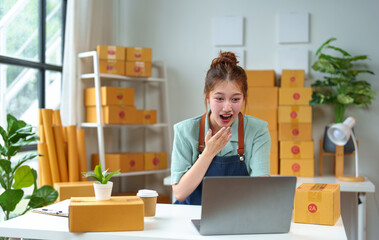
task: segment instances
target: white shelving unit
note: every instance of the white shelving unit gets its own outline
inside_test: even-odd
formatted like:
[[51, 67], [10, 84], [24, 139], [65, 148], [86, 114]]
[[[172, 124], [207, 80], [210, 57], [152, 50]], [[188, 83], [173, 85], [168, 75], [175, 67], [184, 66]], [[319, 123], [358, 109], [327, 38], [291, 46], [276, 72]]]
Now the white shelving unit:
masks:
[[[168, 108], [168, 90], [165, 64], [161, 61], [153, 61], [152, 64], [153, 70], [155, 67], [157, 77], [150, 77], [146, 78], [142, 77], [131, 77], [119, 75], [99, 73], [98, 53], [94, 51], [79, 53], [78, 56], [78, 66], [79, 72], [78, 89], [79, 109], [78, 107], [79, 126], [83, 128], [97, 128], [98, 153], [103, 172], [106, 168], [107, 169], [105, 161], [105, 146], [104, 133], [104, 129], [113, 128], [124, 129], [143, 128], [144, 135], [135, 140], [143, 143], [143, 151], [150, 150], [146, 148], [147, 139], [146, 134], [146, 129], [151, 129], [164, 128], [164, 136], [160, 140], [164, 142], [162, 152], [167, 152], [168, 168], [171, 154], [171, 149], [170, 130]], [[142, 108], [147, 110], [146, 106], [148, 91], [148, 86], [151, 84], [159, 85], [160, 105], [158, 112], [157, 124], [103, 124], [100, 89], [103, 85], [103, 81], [112, 82], [112, 81], [123, 82], [128, 82], [138, 84], [143, 84], [143, 101]], [[95, 88], [97, 123], [90, 123], [84, 122], [84, 112], [85, 112], [83, 99], [84, 85], [83, 81], [92, 81], [92, 84]], [[155, 174], [167, 172], [170, 170], [168, 169], [162, 169], [158, 170], [127, 172], [115, 176], [129, 176]], [[93, 72], [89, 73], [83, 73], [83, 61], [89, 60], [90, 65], [92, 62], [93, 68]]]

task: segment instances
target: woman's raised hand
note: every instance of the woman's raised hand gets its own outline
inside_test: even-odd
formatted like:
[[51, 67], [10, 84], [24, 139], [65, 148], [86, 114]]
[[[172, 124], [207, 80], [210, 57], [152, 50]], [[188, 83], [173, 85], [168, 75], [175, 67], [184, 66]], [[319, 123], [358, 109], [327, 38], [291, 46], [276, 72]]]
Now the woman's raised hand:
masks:
[[205, 146], [206, 144], [204, 151], [206, 151], [210, 154], [214, 156], [222, 150], [230, 139], [231, 139], [231, 128], [229, 127], [222, 127], [213, 137], [212, 135], [212, 131], [210, 128], [205, 138]]

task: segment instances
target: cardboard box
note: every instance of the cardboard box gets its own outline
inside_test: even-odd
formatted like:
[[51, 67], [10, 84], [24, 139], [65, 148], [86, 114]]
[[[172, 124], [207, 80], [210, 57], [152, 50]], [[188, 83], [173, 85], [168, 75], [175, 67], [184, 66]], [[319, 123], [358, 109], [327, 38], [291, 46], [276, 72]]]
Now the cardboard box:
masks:
[[114, 60], [99, 60], [99, 72], [105, 74], [112, 74], [121, 75], [125, 75], [125, 63], [124, 61]]
[[280, 141], [280, 158], [296, 158], [300, 159], [305, 158], [305, 159], [314, 158], [314, 145], [313, 141]]
[[[104, 106], [103, 108], [102, 106], [103, 122], [105, 124], [138, 124], [142, 118], [142, 113], [136, 110], [135, 106]], [[97, 122], [96, 109], [96, 107], [92, 106], [90, 107], [86, 107], [86, 122], [90, 122], [95, 123]]]
[[[114, 171], [119, 170], [122, 172], [143, 171], [144, 169], [144, 157], [143, 153], [109, 153], [105, 154], [105, 160], [106, 168], [113, 172]], [[99, 155], [97, 154], [92, 154], [91, 160], [92, 164], [92, 171], [99, 162]]]
[[112, 46], [98, 45], [97, 48], [97, 52], [100, 60], [114, 60], [125, 61], [125, 48], [120, 46]]
[[279, 106], [278, 111], [278, 122], [281, 123], [312, 123], [312, 107], [310, 106]]
[[276, 108], [255, 108], [247, 106], [245, 111], [243, 113], [247, 115], [250, 115], [268, 122], [268, 129], [271, 130], [277, 130], [278, 118], [278, 109]]
[[278, 152], [271, 152], [270, 155], [270, 175], [278, 175], [279, 173], [279, 163]]
[[340, 184], [330, 184], [308, 183], [304, 183], [297, 188], [295, 193], [294, 210], [294, 222], [315, 224], [334, 225], [338, 220], [340, 216]]
[[93, 197], [71, 198], [71, 201], [69, 205], [69, 232], [93, 232], [116, 231], [133, 231], [144, 230], [144, 203], [138, 196], [121, 196], [119, 197], [111, 197], [111, 199], [106, 201], [98, 201]]
[[274, 87], [275, 85], [275, 71], [273, 70], [245, 70], [246, 73], [248, 85], [249, 89], [251, 87]]
[[282, 70], [281, 83], [281, 87], [284, 88], [303, 88], [304, 86], [305, 75], [305, 71], [303, 70]]
[[127, 47], [126, 49], [125, 47], [126, 53], [126, 61], [138, 61], [151, 62], [152, 60], [152, 49], [150, 48], [132, 47]]
[[310, 123], [279, 123], [279, 141], [287, 141], [285, 140], [294, 141], [307, 141], [312, 140], [312, 124]]
[[257, 107], [262, 107], [277, 108], [278, 104], [278, 88], [276, 87], [250, 87], [248, 88], [247, 97], [247, 104], [248, 106]]
[[309, 102], [312, 98], [313, 89], [311, 88], [279, 88], [279, 105], [285, 105], [289, 106], [296, 105], [309, 105]]
[[125, 74], [126, 76], [141, 77], [149, 77], [151, 76], [152, 68], [151, 62], [135, 61], [129, 61], [125, 62]]
[[278, 137], [278, 132], [275, 130], [269, 130], [269, 131], [271, 138], [271, 153], [273, 152], [278, 153], [278, 144], [279, 146]]
[[142, 124], [156, 124], [157, 122], [157, 110], [138, 110], [142, 112]]
[[[101, 100], [101, 104], [102, 106], [109, 105], [130, 106], [134, 106], [134, 97], [135, 93], [134, 88], [129, 88], [109, 87], [101, 87], [100, 90]], [[95, 89], [96, 88], [86, 88], [84, 94], [84, 105], [87, 106], [96, 106]]]
[[145, 170], [151, 170], [166, 169], [167, 167], [167, 153], [165, 152], [159, 152], [157, 153], [144, 153], [144, 162]]
[[57, 192], [58, 192], [58, 195], [57, 202], [69, 199], [72, 197], [94, 197], [94, 187], [93, 185], [94, 181], [82, 181], [80, 182], [64, 182], [54, 183], [54, 187]]
[[289, 176], [308, 177], [314, 177], [314, 159], [282, 159], [281, 157], [280, 162], [280, 175], [285, 176]]

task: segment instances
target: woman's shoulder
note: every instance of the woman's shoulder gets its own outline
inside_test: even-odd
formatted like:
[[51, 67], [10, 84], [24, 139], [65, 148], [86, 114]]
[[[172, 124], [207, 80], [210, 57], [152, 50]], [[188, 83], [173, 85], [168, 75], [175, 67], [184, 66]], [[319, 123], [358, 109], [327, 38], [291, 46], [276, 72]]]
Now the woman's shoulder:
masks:
[[190, 135], [193, 134], [198, 134], [199, 129], [200, 125], [201, 116], [195, 116], [197, 117], [190, 118], [179, 122], [175, 124], [174, 125], [174, 130], [177, 132], [186, 133]]
[[267, 128], [268, 126], [268, 122], [263, 120], [250, 115], [242, 115], [244, 116], [245, 128], [248, 127], [256, 129]]

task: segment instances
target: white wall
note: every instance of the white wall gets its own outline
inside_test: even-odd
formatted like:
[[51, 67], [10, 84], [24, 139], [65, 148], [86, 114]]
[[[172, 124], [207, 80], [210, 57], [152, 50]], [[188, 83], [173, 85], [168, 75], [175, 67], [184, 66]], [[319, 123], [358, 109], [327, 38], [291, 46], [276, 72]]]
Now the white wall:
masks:
[[[302, 44], [292, 44], [292, 46], [309, 48], [311, 62], [313, 62], [315, 50], [326, 40], [331, 36], [339, 38], [336, 44], [342, 48], [348, 50], [353, 54], [368, 54], [370, 58], [368, 65], [377, 75], [379, 74], [379, 49], [378, 45], [379, 31], [379, 1], [371, 0], [320, 0], [316, 1], [302, 0], [268, 0], [264, 1], [254, 0], [214, 1], [206, 0], [120, 0], [116, 6], [116, 43], [125, 46], [140, 46], [153, 48], [153, 59], [165, 61], [168, 67], [170, 108], [172, 124], [204, 112], [204, 106], [202, 96], [204, 77], [213, 56], [212, 33], [211, 22], [213, 17], [224, 16], [243, 16], [245, 20], [245, 37], [246, 65], [247, 69], [274, 69], [279, 45], [276, 41], [276, 14], [283, 12], [310, 12], [310, 42]], [[355, 131], [360, 143], [360, 174], [366, 176], [379, 187], [379, 131], [377, 125], [379, 121], [379, 95], [369, 110], [349, 108], [347, 113], [355, 116], [357, 120]], [[318, 173], [318, 142], [323, 135], [324, 128], [326, 124], [333, 122], [333, 115], [330, 107], [324, 105], [313, 108], [313, 135], [315, 142], [316, 173]], [[378, 204], [379, 193], [368, 194], [367, 229], [367, 239], [376, 239], [379, 234], [379, 213]], [[378, 92], [379, 88], [377, 76], [367, 76], [372, 83], [373, 89]], [[324, 172], [332, 174], [332, 161], [325, 161]], [[310, 86], [311, 80], [306, 80], [306, 86]]]

